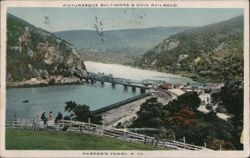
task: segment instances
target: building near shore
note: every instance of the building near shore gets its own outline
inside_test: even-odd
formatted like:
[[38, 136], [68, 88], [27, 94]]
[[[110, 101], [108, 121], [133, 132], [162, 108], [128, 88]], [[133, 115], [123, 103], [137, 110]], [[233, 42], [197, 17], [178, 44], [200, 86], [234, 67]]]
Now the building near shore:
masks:
[[176, 94], [176, 97], [183, 95], [185, 93], [187, 93], [183, 90], [178, 88], [173, 88], [175, 89], [169, 89], [168, 91], [174, 94], [175, 96]]
[[204, 93], [204, 92], [200, 94], [199, 93], [199, 98], [200, 98], [202, 103], [206, 105], [211, 104], [211, 95], [208, 93]]

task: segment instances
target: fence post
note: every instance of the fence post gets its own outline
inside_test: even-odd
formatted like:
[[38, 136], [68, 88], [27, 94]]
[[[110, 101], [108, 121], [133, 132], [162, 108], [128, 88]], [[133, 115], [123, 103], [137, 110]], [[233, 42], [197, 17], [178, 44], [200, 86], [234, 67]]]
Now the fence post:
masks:
[[40, 126], [39, 121], [40, 119], [38, 115], [37, 114], [36, 123], [36, 130], [39, 131], [40, 130]]
[[88, 124], [90, 124], [91, 123], [90, 116], [88, 119]]
[[126, 131], [124, 129], [123, 134], [123, 138], [126, 139]]
[[15, 112], [13, 124], [12, 126], [15, 127], [15, 126], [17, 122], [17, 117]]
[[56, 131], [59, 131], [59, 126], [57, 121], [56, 126]]
[[35, 120], [35, 116], [32, 123], [32, 130], [35, 131], [35, 123], [36, 125]]
[[204, 146], [206, 149], [207, 144], [206, 146], [206, 142], [204, 142]]
[[11, 125], [12, 123], [12, 128], [16, 127], [15, 126], [15, 124], [16, 120], [12, 121]]
[[152, 146], [154, 143], [154, 137], [152, 140]]
[[72, 130], [73, 125], [72, 118], [71, 119], [70, 126]]
[[101, 135], [103, 135], [104, 131], [104, 125], [102, 123], [102, 125], [101, 129], [102, 127], [101, 131]]
[[183, 140], [185, 150], [186, 148], [186, 144], [185, 146], [186, 140], [185, 136], [183, 136]]
[[25, 124], [25, 128], [28, 129], [28, 121], [26, 119]]
[[144, 144], [146, 144], [147, 138], [147, 136], [145, 134], [144, 140]]
[[63, 130], [65, 126], [64, 124], [65, 124], [63, 117], [62, 120], [60, 122], [61, 124], [60, 126]]
[[220, 143], [220, 150], [222, 150], [222, 147]]
[[158, 144], [158, 141], [160, 140], [156, 139], [155, 146], [159, 145]]

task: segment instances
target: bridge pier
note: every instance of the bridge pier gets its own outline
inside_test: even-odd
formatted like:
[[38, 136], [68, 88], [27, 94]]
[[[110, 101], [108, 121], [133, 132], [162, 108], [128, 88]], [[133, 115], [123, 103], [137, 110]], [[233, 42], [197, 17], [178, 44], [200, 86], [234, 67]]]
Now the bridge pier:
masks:
[[136, 92], [136, 87], [134, 86], [132, 86], [132, 92]]
[[140, 88], [140, 92], [141, 94], [145, 94], [146, 90], [144, 88]]
[[124, 91], [128, 91], [129, 86], [130, 87], [132, 88], [132, 92], [135, 93], [137, 88], [138, 88], [138, 92], [139, 90], [141, 94], [145, 94], [148, 88], [149, 90], [150, 88], [140, 84], [139, 82], [125, 79], [119, 78], [114, 78], [111, 76], [105, 76], [103, 77], [99, 75], [101, 74], [96, 75], [92, 74], [93, 75], [89, 74], [89, 76], [81, 78], [84, 79], [85, 79], [86, 83], [93, 85], [98, 82], [100, 82], [102, 87], [104, 87], [106, 81], [109, 85], [110, 83], [112, 88], [116, 88], [116, 84], [123, 85], [124, 87]]
[[128, 89], [128, 85], [125, 85], [124, 83], [124, 90], [127, 91]]
[[95, 80], [91, 79], [91, 84], [93, 85], [95, 82]]
[[87, 79], [85, 79], [86, 83], [89, 84], [89, 80]]
[[105, 82], [103, 81], [101, 81], [101, 86], [104, 86]]
[[116, 85], [115, 82], [112, 82], [112, 88], [115, 88]]

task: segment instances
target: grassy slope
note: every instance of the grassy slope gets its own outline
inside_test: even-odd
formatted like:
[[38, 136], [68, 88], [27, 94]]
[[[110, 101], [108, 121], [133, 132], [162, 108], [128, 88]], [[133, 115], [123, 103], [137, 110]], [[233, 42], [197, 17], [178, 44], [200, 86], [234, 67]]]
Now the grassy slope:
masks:
[[46, 150], [165, 150], [161, 148], [152, 147], [153, 146], [119, 140], [114, 138], [104, 137], [94, 135], [82, 134], [62, 132], [48, 131], [36, 131], [24, 130], [6, 129], [6, 149], [9, 150], [13, 149], [30, 150], [41, 150], [39, 149]]

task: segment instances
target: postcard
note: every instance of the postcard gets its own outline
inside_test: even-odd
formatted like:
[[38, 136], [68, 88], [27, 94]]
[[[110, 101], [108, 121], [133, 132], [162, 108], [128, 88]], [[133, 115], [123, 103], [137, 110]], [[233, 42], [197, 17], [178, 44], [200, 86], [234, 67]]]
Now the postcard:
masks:
[[1, 61], [0, 130], [0, 156], [5, 158], [14, 157], [66, 157], [125, 158], [206, 157], [249, 157], [249, 0], [214, 0], [210, 1], [192, 0], [159, 0], [143, 1], [131, 0], [51, 1], [1, 1]]

